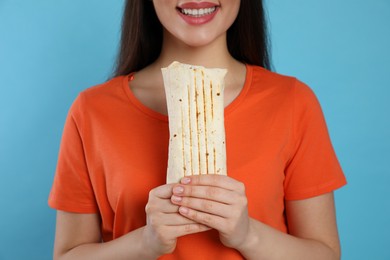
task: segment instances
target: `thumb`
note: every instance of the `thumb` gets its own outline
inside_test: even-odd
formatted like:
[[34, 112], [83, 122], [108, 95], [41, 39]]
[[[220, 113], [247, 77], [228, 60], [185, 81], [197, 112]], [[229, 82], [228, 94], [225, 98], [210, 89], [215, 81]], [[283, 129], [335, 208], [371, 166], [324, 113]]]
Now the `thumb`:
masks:
[[172, 191], [174, 185], [177, 185], [174, 183], [170, 184], [167, 184], [159, 186], [153, 189], [149, 192], [149, 198], [151, 197], [155, 197], [163, 199], [169, 199], [172, 195], [173, 194]]

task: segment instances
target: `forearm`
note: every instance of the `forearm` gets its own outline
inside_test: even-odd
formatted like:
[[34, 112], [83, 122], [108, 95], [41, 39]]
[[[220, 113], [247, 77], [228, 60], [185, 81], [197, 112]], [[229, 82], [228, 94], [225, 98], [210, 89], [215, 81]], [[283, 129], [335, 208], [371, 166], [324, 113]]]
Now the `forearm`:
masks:
[[250, 230], [248, 237], [239, 250], [246, 259], [265, 259], [269, 260], [286, 259], [300, 259], [298, 260], [307, 259], [328, 260], [339, 259], [338, 253], [324, 243], [315, 240], [299, 238], [279, 231], [258, 221], [251, 219]]
[[128, 260], [133, 259], [156, 259], [157, 257], [150, 254], [142, 245], [143, 227], [142, 227], [114, 240], [104, 243], [99, 243], [83, 244], [73, 248], [55, 257], [55, 259], [60, 260], [65, 260], [90, 259], [99, 260], [124, 259]]

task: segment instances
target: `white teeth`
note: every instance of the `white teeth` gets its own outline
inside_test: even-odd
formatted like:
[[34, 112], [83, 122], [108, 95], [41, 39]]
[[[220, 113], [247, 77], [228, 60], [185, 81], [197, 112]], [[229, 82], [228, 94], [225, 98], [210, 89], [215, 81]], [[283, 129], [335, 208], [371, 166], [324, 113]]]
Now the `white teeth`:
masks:
[[199, 17], [211, 14], [212, 13], [216, 10], [216, 7], [212, 7], [212, 8], [193, 9], [181, 9], [181, 12], [186, 15], [197, 17]]

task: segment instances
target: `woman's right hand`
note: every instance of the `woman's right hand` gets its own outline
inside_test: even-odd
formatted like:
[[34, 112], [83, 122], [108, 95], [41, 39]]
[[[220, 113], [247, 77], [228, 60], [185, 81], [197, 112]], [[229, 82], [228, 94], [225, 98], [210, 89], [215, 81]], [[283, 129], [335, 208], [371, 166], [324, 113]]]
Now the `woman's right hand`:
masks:
[[171, 203], [171, 197], [173, 193], [173, 188], [175, 184], [167, 184], [158, 187], [150, 191], [148, 202], [145, 208], [147, 217], [146, 221], [147, 223], [143, 231], [142, 243], [144, 247], [149, 249], [147, 250], [153, 254], [152, 258], [173, 252], [176, 246], [177, 238], [181, 236], [205, 231], [210, 229], [209, 227], [195, 222], [184, 217], [178, 213], [178, 206]]

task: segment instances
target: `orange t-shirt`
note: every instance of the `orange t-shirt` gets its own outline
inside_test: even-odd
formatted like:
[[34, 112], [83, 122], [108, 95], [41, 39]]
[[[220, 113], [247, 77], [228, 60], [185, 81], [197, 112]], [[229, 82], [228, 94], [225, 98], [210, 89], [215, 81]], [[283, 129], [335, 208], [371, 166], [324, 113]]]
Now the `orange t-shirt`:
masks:
[[[65, 124], [54, 183], [49, 199], [49, 205], [59, 210], [82, 213], [97, 213], [101, 215], [103, 241], [109, 241], [145, 225], [146, 221], [145, 206], [148, 199], [148, 192], [155, 187], [165, 184], [168, 152], [168, 117], [144, 106], [133, 94], [128, 85], [131, 76], [120, 76], [98, 86], [83, 91], [75, 101], [71, 108]], [[344, 185], [346, 181], [332, 147], [320, 106], [313, 92], [305, 85], [296, 79], [271, 72], [259, 67], [247, 65], [246, 81], [243, 89], [239, 95], [225, 110], [225, 117], [228, 175], [244, 183], [246, 188], [250, 216], [283, 232], [287, 232], [284, 204], [285, 200], [296, 200], [308, 198], [330, 192]], [[235, 250], [225, 247], [220, 243], [216, 230], [180, 237], [174, 253], [164, 256], [160, 259], [242, 259], [241, 255]]]

